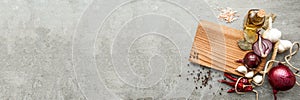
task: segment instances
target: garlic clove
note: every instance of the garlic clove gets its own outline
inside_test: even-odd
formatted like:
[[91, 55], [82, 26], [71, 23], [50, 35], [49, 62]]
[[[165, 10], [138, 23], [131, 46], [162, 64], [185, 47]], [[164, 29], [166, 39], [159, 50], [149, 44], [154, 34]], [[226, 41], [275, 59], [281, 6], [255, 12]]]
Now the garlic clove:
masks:
[[247, 72], [247, 68], [244, 66], [237, 66], [239, 67], [235, 70], [238, 71], [240, 73], [246, 74]]
[[253, 81], [256, 83], [261, 83], [263, 79], [262, 76], [263, 75], [257, 75], [253, 77]]
[[287, 40], [279, 40], [278, 52], [281, 53], [291, 48], [293, 44], [292, 43], [291, 41]]
[[272, 29], [267, 30], [263, 33], [262, 37], [269, 40], [273, 43], [277, 42], [281, 37], [281, 33], [282, 34], [280, 30], [279, 32], [279, 30], [275, 28], [270, 28]]
[[245, 77], [250, 78], [252, 78], [254, 75], [254, 71], [251, 71], [247, 73], [246, 72]]
[[291, 48], [293, 44], [292, 43], [291, 41], [287, 40], [280, 40], [280, 44], [282, 44], [283, 45], [285, 49], [287, 49]]
[[286, 51], [284, 47], [284, 46], [279, 44], [278, 49], [278, 53], [284, 53], [282, 52]]

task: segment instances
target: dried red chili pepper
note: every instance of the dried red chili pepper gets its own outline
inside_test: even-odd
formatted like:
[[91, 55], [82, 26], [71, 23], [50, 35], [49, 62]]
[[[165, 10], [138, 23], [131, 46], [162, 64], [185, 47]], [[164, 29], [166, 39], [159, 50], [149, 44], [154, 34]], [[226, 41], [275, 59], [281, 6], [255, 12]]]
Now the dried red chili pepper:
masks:
[[238, 83], [237, 82], [238, 81], [238, 79], [234, 77], [227, 73], [223, 73], [225, 74], [223, 75], [234, 82], [230, 82], [225, 80], [219, 80], [219, 82], [224, 83], [232, 87], [234, 88], [232, 88], [227, 91], [228, 93], [232, 93], [235, 92], [235, 88], [236, 82], [237, 84], [237, 86], [236, 87], [238, 92], [249, 92], [253, 91], [253, 88], [250, 82], [247, 78], [241, 78]]
[[[239, 79], [237, 78], [236, 78], [227, 73], [224, 73], [224, 76], [231, 80], [235, 82]], [[244, 78], [240, 79], [240, 82], [246, 85], [250, 85], [251, 84], [249, 80], [247, 78]]]

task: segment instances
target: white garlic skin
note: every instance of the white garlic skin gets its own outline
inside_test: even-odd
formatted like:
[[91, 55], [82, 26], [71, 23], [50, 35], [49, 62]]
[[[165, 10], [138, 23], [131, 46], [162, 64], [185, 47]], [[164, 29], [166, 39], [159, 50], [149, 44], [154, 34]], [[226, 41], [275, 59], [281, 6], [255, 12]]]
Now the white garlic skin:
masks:
[[245, 77], [250, 78], [252, 78], [254, 75], [254, 71], [251, 71], [247, 73], [246, 72]]
[[256, 83], [261, 83], [263, 79], [262, 76], [263, 75], [256, 75], [255, 77], [254, 75], [253, 81]]
[[239, 67], [235, 70], [238, 71], [240, 73], [246, 74], [247, 72], [247, 68], [244, 66], [237, 66]]
[[292, 42], [288, 40], [279, 40], [278, 52], [281, 53], [289, 49], [293, 46]]
[[269, 40], [273, 43], [278, 42], [276, 41], [280, 40], [282, 34], [281, 31], [277, 30], [279, 29], [273, 28], [272, 29], [266, 30], [262, 35], [262, 37]]

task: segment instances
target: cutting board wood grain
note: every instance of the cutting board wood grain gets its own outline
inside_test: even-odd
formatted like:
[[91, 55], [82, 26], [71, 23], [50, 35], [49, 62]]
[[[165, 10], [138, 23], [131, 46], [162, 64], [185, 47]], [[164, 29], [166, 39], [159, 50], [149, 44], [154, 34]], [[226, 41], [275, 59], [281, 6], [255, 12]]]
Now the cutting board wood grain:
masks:
[[[243, 64], [235, 62], [235, 60], [240, 59], [242, 59], [247, 52], [252, 52], [250, 51], [244, 51], [239, 48], [237, 44], [237, 41], [242, 39], [243, 37], [243, 31], [221, 25], [214, 23], [206, 21], [200, 21], [197, 31], [190, 54], [190, 56], [189, 61], [193, 63], [199, 64], [203, 66], [208, 67], [225, 72], [233, 74], [240, 76], [244, 76], [242, 74], [238, 73], [235, 69], [239, 66], [243, 65]], [[255, 69], [255, 73], [262, 70], [265, 64], [266, 60], [267, 59], [262, 59], [262, 63], [260, 64], [258, 68]]]

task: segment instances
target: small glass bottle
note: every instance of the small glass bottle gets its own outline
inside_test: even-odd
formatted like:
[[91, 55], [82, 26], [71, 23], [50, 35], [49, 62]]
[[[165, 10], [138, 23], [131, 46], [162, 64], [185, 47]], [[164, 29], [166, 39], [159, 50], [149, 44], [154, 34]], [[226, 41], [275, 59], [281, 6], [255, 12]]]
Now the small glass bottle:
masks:
[[262, 9], [252, 9], [250, 10], [249, 10], [247, 15], [245, 16], [243, 28], [244, 32], [244, 37], [247, 42], [251, 44], [255, 42], [258, 38], [258, 35], [256, 34], [257, 30], [263, 26], [264, 25], [265, 17], [265, 11]]

